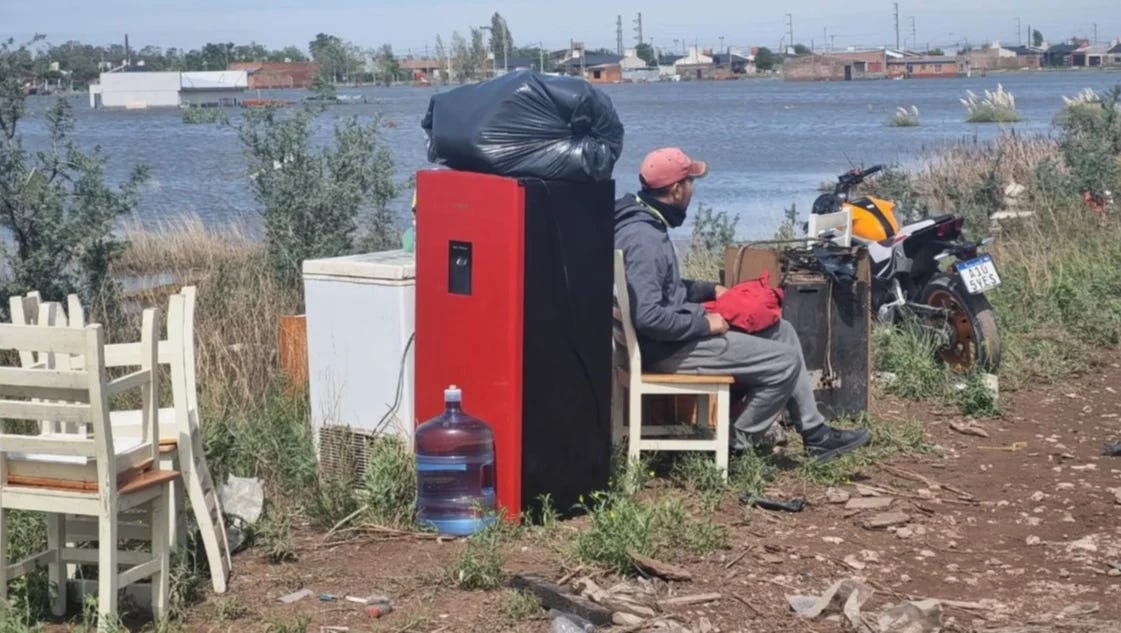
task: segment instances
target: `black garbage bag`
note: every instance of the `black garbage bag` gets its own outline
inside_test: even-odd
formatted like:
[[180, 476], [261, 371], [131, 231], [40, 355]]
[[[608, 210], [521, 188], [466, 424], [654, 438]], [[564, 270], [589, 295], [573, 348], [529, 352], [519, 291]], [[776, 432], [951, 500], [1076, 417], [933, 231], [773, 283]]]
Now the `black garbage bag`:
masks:
[[484, 82], [464, 86], [433, 96], [421, 125], [428, 135], [428, 160], [456, 169], [514, 177], [531, 177], [579, 182], [599, 182], [611, 179], [614, 165], [622, 151], [623, 127], [608, 96], [580, 78], [549, 76], [527, 70], [512, 72]]

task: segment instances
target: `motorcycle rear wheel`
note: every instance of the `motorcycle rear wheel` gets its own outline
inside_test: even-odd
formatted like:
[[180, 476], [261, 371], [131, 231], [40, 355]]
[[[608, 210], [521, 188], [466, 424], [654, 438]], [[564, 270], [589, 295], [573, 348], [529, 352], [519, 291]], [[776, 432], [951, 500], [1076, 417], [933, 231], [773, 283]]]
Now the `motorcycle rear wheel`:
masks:
[[993, 374], [998, 369], [1001, 359], [1001, 340], [992, 306], [984, 295], [968, 294], [957, 279], [946, 275], [939, 275], [932, 279], [922, 291], [921, 303], [936, 308], [946, 309], [946, 317], [931, 317], [931, 326], [943, 328], [948, 337], [948, 344], [937, 352], [938, 356], [954, 373], [965, 374], [979, 370]]

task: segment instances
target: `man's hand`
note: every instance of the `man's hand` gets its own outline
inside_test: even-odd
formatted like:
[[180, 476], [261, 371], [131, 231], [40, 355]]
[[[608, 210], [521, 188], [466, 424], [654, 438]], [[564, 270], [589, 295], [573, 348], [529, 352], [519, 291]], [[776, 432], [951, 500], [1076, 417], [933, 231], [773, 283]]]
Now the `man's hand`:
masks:
[[726, 333], [729, 329], [729, 326], [726, 320], [719, 313], [706, 313], [706, 317], [708, 321], [710, 333], [714, 335], [718, 335]]
[[728, 291], [728, 288], [718, 284], [715, 287], [715, 298], [718, 299], [725, 293]]

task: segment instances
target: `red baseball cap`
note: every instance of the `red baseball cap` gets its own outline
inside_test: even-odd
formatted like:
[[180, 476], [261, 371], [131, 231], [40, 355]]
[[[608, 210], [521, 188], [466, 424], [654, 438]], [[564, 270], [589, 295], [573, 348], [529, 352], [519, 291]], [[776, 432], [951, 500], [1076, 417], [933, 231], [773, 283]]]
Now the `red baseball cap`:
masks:
[[673, 147], [655, 149], [645, 156], [640, 168], [640, 180], [644, 187], [650, 189], [661, 189], [689, 177], [700, 178], [706, 174], [708, 169], [706, 162], [692, 159], [679, 148]]

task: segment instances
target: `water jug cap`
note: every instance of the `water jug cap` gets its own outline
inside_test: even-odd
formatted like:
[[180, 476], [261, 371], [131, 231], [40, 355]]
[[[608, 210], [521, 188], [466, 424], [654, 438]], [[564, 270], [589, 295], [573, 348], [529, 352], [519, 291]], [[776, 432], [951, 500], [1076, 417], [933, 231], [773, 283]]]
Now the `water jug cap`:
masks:
[[450, 385], [444, 392], [445, 403], [460, 403], [462, 400], [462, 391], [455, 385]]

